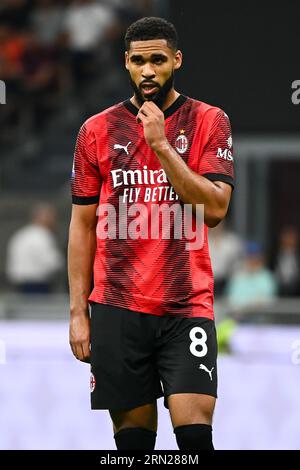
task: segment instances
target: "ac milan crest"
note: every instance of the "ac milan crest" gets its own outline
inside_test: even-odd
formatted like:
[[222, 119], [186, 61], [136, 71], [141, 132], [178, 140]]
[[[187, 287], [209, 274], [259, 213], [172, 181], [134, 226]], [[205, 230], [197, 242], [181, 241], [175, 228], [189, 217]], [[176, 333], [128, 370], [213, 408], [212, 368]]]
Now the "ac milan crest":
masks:
[[186, 136], [184, 135], [185, 131], [182, 129], [180, 130], [180, 134], [177, 138], [175, 142], [175, 146], [177, 151], [181, 154], [184, 154], [188, 148], [188, 140]]
[[96, 380], [94, 374], [91, 373], [90, 382], [90, 389], [92, 393], [95, 389], [96, 385]]

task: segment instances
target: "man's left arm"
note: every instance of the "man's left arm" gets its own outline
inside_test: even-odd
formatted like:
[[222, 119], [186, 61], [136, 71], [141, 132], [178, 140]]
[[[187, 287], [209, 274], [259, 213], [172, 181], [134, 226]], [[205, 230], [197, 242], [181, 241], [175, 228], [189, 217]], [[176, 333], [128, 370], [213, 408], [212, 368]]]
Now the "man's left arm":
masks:
[[164, 126], [164, 113], [152, 102], [145, 102], [138, 112], [137, 119], [143, 123], [145, 140], [154, 151], [158, 157], [162, 166], [165, 171], [170, 182], [182, 202], [188, 204], [192, 204], [194, 212], [196, 209], [196, 204], [204, 204], [204, 221], [210, 227], [216, 226], [226, 215], [228, 208], [232, 191], [232, 187], [224, 181], [211, 181], [207, 178], [194, 172], [171, 146], [166, 138]]

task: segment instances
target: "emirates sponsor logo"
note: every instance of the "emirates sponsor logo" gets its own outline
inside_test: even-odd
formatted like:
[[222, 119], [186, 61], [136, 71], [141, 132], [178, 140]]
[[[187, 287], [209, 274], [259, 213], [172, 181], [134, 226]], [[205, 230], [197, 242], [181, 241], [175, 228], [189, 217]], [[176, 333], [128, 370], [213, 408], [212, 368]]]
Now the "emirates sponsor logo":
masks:
[[157, 170], [149, 169], [145, 164], [142, 169], [130, 170], [116, 169], [110, 171], [114, 190], [118, 189], [122, 195], [122, 202], [136, 203], [141, 202], [175, 201], [180, 199], [172, 186], [170, 185], [165, 172], [162, 168]]
[[149, 168], [145, 165], [142, 170], [138, 169], [134, 170], [125, 170], [121, 169], [111, 170], [111, 174], [114, 188], [121, 186], [136, 185], [149, 185], [157, 184], [168, 183], [167, 177], [165, 172], [163, 169], [155, 170], [147, 169]]

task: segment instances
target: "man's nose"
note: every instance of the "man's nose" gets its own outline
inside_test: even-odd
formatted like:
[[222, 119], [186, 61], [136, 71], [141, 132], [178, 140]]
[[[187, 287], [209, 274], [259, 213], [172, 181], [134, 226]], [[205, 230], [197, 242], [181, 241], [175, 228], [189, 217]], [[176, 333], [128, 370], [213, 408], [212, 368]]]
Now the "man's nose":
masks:
[[146, 63], [143, 68], [142, 71], [142, 75], [144, 78], [151, 79], [155, 77], [155, 72], [151, 65], [152, 64]]

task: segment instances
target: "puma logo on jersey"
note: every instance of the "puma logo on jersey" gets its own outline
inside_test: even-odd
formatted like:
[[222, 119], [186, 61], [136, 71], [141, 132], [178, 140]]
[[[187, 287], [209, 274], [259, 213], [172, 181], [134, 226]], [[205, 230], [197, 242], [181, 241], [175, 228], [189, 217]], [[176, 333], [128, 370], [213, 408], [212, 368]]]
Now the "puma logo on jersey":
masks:
[[114, 148], [115, 150], [119, 149], [123, 149], [126, 153], [128, 156], [129, 154], [128, 147], [131, 143], [131, 142], [130, 140], [126, 146], [123, 146], [119, 144], [114, 144]]
[[211, 370], [209, 370], [204, 364], [200, 364], [199, 369], [201, 369], [205, 371], [209, 374], [211, 380], [212, 382], [212, 372], [214, 369], [214, 368], [213, 366]]

